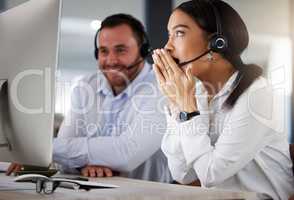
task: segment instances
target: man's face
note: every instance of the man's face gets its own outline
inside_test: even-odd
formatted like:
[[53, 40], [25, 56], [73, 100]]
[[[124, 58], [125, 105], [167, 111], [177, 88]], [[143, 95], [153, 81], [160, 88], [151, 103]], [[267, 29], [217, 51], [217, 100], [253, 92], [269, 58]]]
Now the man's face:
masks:
[[142, 63], [134, 67], [128, 69], [128, 65], [129, 66], [137, 62], [140, 58], [139, 49], [137, 41], [133, 33], [131, 28], [126, 24], [122, 24], [114, 27], [108, 28], [109, 27], [104, 28], [100, 31], [98, 39], [99, 43], [99, 56], [98, 63], [102, 71], [108, 80], [112, 87], [126, 87], [130, 81], [131, 81], [135, 78], [139, 71], [143, 67]]

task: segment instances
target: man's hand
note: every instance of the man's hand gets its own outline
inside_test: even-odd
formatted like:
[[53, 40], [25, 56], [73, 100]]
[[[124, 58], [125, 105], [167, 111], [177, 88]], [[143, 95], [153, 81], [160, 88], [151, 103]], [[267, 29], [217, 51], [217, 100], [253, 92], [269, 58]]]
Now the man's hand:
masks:
[[111, 169], [107, 167], [91, 165], [89, 165], [87, 166], [83, 168], [82, 167], [81, 173], [83, 176], [90, 177], [112, 177], [113, 175], [113, 173]]
[[7, 177], [8, 176], [15, 172], [17, 172], [21, 170], [23, 166], [21, 164], [15, 163], [11, 163], [6, 172]]

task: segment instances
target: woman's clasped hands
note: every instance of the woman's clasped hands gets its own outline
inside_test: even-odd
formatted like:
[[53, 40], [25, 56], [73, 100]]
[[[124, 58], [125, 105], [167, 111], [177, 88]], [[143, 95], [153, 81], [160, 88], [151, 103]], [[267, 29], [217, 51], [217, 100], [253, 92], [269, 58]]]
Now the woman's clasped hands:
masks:
[[169, 103], [173, 106], [177, 106], [181, 111], [190, 112], [197, 110], [195, 94], [195, 79], [191, 71], [191, 67], [184, 68], [180, 68], [168, 51], [164, 49], [155, 49], [152, 56], [154, 63], [153, 67], [155, 71], [156, 77], [160, 87], [161, 92], [169, 98]]

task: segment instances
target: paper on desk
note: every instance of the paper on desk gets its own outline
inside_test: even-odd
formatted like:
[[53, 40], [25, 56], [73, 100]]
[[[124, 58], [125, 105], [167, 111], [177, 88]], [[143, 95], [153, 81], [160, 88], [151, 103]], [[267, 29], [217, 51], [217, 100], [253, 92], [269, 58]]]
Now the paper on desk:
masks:
[[82, 186], [85, 186], [95, 188], [119, 188], [119, 186], [111, 184], [99, 183], [100, 182], [88, 181], [81, 181], [68, 179], [60, 178], [53, 178], [55, 177], [51, 178], [51, 180], [55, 181], [64, 182], [74, 183], [78, 184]]

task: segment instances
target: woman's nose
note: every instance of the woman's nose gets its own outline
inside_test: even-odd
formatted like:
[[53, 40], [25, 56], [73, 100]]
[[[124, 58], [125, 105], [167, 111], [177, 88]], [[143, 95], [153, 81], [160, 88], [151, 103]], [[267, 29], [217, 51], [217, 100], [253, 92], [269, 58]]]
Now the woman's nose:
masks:
[[164, 49], [165, 49], [170, 52], [174, 49], [173, 46], [171, 39], [168, 39], [167, 43], [165, 44]]

